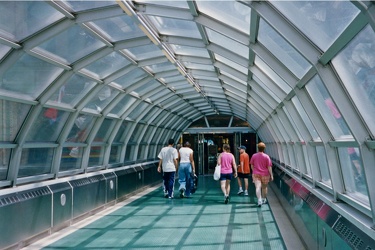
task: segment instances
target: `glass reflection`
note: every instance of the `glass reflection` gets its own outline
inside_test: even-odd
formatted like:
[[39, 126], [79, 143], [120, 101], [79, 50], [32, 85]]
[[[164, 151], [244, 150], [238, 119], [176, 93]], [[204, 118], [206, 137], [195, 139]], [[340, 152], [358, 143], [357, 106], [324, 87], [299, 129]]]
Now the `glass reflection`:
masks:
[[65, 84], [56, 91], [50, 99], [49, 102], [53, 102], [54, 104], [63, 103], [69, 104], [74, 107], [97, 83], [84, 77], [74, 74], [67, 80]]
[[96, 119], [91, 115], [85, 114], [80, 114], [76, 119], [73, 126], [67, 139], [67, 142], [77, 142], [82, 143], [86, 141], [88, 135], [91, 130], [94, 123]]
[[342, 170], [342, 176], [343, 176], [346, 194], [368, 204], [369, 203], [368, 194], [366, 183], [363, 173], [363, 167], [360, 153], [359, 148], [355, 147], [349, 147], [345, 148], [338, 148], [339, 157]]
[[108, 86], [104, 86], [100, 91], [97, 96], [93, 97], [90, 101], [85, 107], [90, 109], [95, 110], [100, 113], [101, 112], [102, 112], [105, 107], [113, 100], [118, 93], [118, 91]]
[[103, 146], [93, 146], [90, 148], [90, 152], [88, 166], [89, 167], [99, 166], [103, 165], [103, 158], [105, 150], [105, 147]]
[[344, 135], [351, 135], [348, 127], [340, 112], [335, 104], [331, 98], [326, 88], [321, 80], [317, 75], [306, 85], [307, 92], [308, 91], [312, 98], [319, 111], [330, 130], [330, 131], [335, 138], [338, 138]]
[[20, 163], [18, 175], [17, 177], [19, 178], [31, 176], [51, 173], [51, 169], [54, 150], [54, 148], [27, 148], [22, 150], [21, 160]]
[[5, 100], [0, 100], [0, 115], [1, 119], [0, 126], [0, 142], [14, 142], [19, 131], [19, 130], [23, 124], [26, 117], [31, 107], [30, 105], [23, 104]]
[[52, 82], [63, 72], [63, 69], [57, 67], [51, 64], [31, 56], [25, 53], [21, 58], [6, 71], [1, 79], [0, 85], [0, 89], [2, 89], [14, 92], [28, 95], [35, 98]]
[[46, 2], [42, 1], [0, 1], [0, 35], [13, 41], [18, 41], [22, 40], [32, 34], [65, 17], [63, 14], [59, 12]]
[[272, 5], [276, 6], [279, 11], [284, 15], [325, 52], [333, 42], [344, 30], [360, 11], [360, 10], [348, 1], [269, 1]]
[[64, 147], [62, 153], [59, 172], [62, 172], [70, 170], [79, 169], [81, 168], [83, 149], [82, 147]]
[[331, 61], [338, 72], [340, 77], [348, 91], [347, 91], [353, 99], [360, 111], [372, 133], [375, 134], [375, 116], [373, 115], [375, 112], [375, 33], [369, 24], [349, 43], [350, 44]]
[[321, 180], [320, 181], [329, 186], [332, 187], [330, 175], [328, 167], [327, 159], [325, 150], [323, 146], [316, 146], [317, 157], [321, 176]]
[[8, 169], [9, 165], [11, 150], [12, 149], [4, 148], [0, 148], [0, 180], [6, 180], [7, 176]]
[[33, 141], [38, 142], [42, 142], [44, 141], [49, 142], [53, 142], [57, 141], [61, 131], [65, 124], [69, 116], [70, 113], [59, 110], [55, 108], [44, 108], [35, 121], [29, 131], [26, 137], [26, 141], [31, 142]]

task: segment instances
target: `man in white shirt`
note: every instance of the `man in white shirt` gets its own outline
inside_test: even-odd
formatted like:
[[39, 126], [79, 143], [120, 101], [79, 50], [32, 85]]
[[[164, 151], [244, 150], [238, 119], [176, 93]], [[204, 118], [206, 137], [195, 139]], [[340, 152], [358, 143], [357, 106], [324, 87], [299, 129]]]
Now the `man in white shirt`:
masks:
[[159, 160], [158, 169], [156, 170], [160, 173], [163, 172], [163, 177], [165, 188], [168, 193], [168, 198], [172, 200], [174, 196], [173, 191], [174, 193], [175, 174], [178, 168], [178, 154], [177, 150], [173, 147], [174, 143], [174, 139], [169, 139], [168, 144], [168, 146], [162, 148], [158, 156]]

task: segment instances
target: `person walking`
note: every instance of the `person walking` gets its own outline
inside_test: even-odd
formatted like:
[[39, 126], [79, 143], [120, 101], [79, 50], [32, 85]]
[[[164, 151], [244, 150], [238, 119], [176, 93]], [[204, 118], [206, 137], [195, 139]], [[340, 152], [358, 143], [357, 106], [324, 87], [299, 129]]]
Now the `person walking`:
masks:
[[[240, 161], [239, 163], [237, 173], [238, 171], [238, 179], [237, 177], [238, 182], [239, 190], [237, 194], [239, 195], [243, 193], [246, 196], [248, 196], [248, 181], [250, 174], [249, 156], [246, 152], [246, 147], [242, 145], [238, 148], [238, 149], [240, 153]], [[242, 184], [242, 180], [244, 184], [244, 188], [243, 190]]]
[[266, 146], [263, 142], [259, 142], [257, 146], [258, 146], [258, 152], [252, 155], [250, 161], [252, 173], [253, 181], [255, 186], [257, 199], [258, 199], [258, 207], [260, 207], [267, 202], [267, 198], [266, 200], [268, 190], [267, 189], [269, 181], [273, 181], [272, 164], [270, 157], [264, 152]]
[[193, 150], [191, 149], [191, 145], [189, 142], [185, 142], [183, 147], [181, 147], [179, 151], [180, 159], [179, 172], [178, 170], [179, 179], [179, 183], [180, 185], [179, 190], [180, 194], [180, 198], [189, 197], [190, 197], [191, 193], [192, 185], [191, 187], [192, 181], [191, 179], [193, 174], [195, 173], [195, 166], [193, 154]]
[[167, 194], [169, 199], [173, 199], [174, 195], [175, 174], [178, 169], [178, 154], [177, 150], [173, 147], [174, 145], [174, 139], [169, 139], [168, 144], [168, 146], [162, 148], [158, 156], [159, 160], [158, 169], [156, 170], [160, 173], [163, 172], [163, 180]]
[[230, 148], [229, 144], [224, 144], [223, 147], [223, 151], [219, 156], [217, 162], [217, 164], [221, 166], [220, 182], [222, 193], [223, 191], [224, 197], [224, 203], [226, 204], [229, 202], [230, 198], [230, 184], [232, 177], [236, 178], [237, 176], [237, 169], [235, 160], [234, 155], [230, 152]]

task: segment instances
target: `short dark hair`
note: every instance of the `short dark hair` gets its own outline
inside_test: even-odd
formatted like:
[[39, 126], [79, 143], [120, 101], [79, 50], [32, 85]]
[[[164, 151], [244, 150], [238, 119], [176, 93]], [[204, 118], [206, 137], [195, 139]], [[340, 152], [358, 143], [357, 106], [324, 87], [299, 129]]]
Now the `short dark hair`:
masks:
[[174, 139], [170, 138], [172, 139], [169, 139], [168, 144], [169, 145], [173, 145], [174, 143]]
[[190, 147], [192, 145], [188, 142], [190, 141], [186, 141], [184, 144], [185, 147]]

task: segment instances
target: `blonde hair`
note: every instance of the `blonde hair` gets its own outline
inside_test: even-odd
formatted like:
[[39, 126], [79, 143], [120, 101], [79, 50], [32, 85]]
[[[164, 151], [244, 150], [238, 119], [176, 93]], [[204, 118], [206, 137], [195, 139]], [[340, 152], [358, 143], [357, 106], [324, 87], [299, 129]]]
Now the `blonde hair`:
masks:
[[263, 142], [259, 142], [261, 143], [258, 143], [258, 149], [260, 152], [264, 152], [264, 151], [266, 147], [266, 146]]

